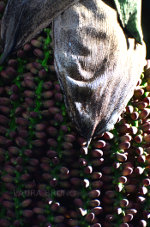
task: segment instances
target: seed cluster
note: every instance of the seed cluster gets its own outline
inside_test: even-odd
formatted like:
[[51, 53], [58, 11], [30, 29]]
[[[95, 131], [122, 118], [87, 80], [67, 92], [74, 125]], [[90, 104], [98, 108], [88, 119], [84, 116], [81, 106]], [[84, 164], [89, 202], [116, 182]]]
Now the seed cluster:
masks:
[[[4, 65], [0, 66], [0, 179], [0, 201], [1, 205], [0, 218], [0, 227], [18, 227], [22, 226], [43, 227], [68, 227], [66, 226], [93, 227], [145, 227], [150, 225], [150, 137], [150, 65], [149, 61], [139, 81], [133, 97], [126, 108], [115, 127], [111, 132], [107, 132], [93, 139], [87, 154], [84, 148], [85, 140], [78, 135], [67, 114], [63, 100], [63, 96], [55, 73], [53, 61], [53, 54], [51, 45], [50, 28], [46, 28], [39, 36], [32, 40], [16, 53], [12, 54], [9, 59]], [[0, 1], [0, 12], [2, 16], [7, 1]], [[2, 54], [2, 46], [0, 46], [0, 51]]]

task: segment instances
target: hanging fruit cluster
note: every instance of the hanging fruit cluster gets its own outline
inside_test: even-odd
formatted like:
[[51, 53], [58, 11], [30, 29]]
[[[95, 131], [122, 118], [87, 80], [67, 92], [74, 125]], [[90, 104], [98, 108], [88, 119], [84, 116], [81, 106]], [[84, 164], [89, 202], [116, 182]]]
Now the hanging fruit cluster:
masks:
[[[89, 226], [94, 227], [138, 227], [150, 226], [150, 106], [150, 69], [149, 62], [139, 81], [133, 97], [126, 108], [119, 121], [111, 132], [107, 132], [94, 139], [91, 144], [88, 155], [83, 148], [85, 141], [77, 133], [67, 115], [61, 90], [55, 72], [53, 62], [53, 54], [51, 45], [50, 28], [46, 28], [37, 38], [32, 40], [16, 53], [12, 55], [6, 64], [0, 66], [0, 201], [1, 205], [0, 214], [0, 227], [28, 226], [37, 227], [61, 227], [74, 226], [85, 227]], [[2, 16], [7, 1], [0, 1], [0, 12]], [[0, 51], [2, 54], [2, 48], [0, 45]]]

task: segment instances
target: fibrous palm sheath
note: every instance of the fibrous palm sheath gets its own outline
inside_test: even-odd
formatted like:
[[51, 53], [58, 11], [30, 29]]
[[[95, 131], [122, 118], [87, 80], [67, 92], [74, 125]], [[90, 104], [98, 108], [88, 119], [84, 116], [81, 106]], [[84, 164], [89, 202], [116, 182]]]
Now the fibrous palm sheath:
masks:
[[2, 22], [2, 38], [5, 44], [3, 61], [6, 56], [14, 49], [16, 49], [25, 43], [30, 40], [54, 19], [53, 33], [54, 41], [55, 66], [60, 84], [63, 91], [68, 112], [81, 135], [89, 141], [93, 135], [95, 136], [108, 130], [112, 129], [118, 118], [127, 104], [132, 95], [144, 65], [145, 53], [145, 46], [135, 43], [134, 39], [128, 38], [119, 24], [116, 11], [112, 5], [106, 1], [99, 0], [63, 1], [63, 3], [59, 1], [41, 1], [37, 0], [31, 1], [23, 1], [9, 0]]

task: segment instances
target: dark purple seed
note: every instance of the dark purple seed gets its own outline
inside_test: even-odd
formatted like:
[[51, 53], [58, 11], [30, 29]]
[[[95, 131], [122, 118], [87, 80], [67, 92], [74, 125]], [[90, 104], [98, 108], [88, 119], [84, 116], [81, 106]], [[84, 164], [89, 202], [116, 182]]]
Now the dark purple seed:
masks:
[[103, 139], [110, 140], [114, 138], [114, 135], [110, 132], [105, 132], [103, 136], [105, 138]]
[[79, 222], [78, 220], [73, 219], [69, 219], [67, 224], [70, 226], [78, 226]]
[[61, 93], [57, 93], [54, 95], [54, 99], [57, 101], [61, 102], [63, 99], [63, 95]]
[[75, 198], [74, 200], [74, 204], [79, 207], [83, 207], [83, 201], [79, 198]]
[[136, 153], [139, 155], [143, 155], [144, 151], [143, 147], [137, 147], [136, 149]]
[[150, 143], [150, 134], [145, 133], [144, 136], [144, 141], [148, 143]]
[[18, 124], [22, 126], [28, 126], [29, 125], [29, 121], [26, 119], [21, 117], [17, 117], [19, 118], [16, 118], [16, 124]]
[[15, 155], [19, 153], [19, 148], [15, 147], [16, 146], [12, 146], [8, 148], [8, 150], [10, 153], [15, 154]]
[[150, 184], [150, 178], [146, 178], [142, 181], [144, 186], [149, 186]]
[[34, 158], [33, 158], [29, 160], [29, 163], [34, 166], [37, 166], [39, 164], [39, 160]]
[[74, 135], [70, 134], [68, 134], [64, 136], [65, 141], [70, 142], [71, 142], [71, 143], [75, 141], [75, 139], [76, 139]]
[[[44, 108], [49, 108], [48, 112], [49, 111], [49, 113], [56, 114], [51, 112], [50, 113], [51, 108], [53, 110], [54, 109], [58, 109], [54, 107], [53, 108], [54, 102], [53, 100], [45, 100], [47, 101], [43, 101], [43, 103], [42, 103]], [[59, 109], [58, 110], [59, 112]]]
[[15, 140], [16, 144], [20, 147], [24, 147], [27, 146], [27, 141], [21, 137], [17, 137]]
[[145, 168], [143, 168], [139, 166], [137, 166], [134, 170], [135, 173], [139, 175], [143, 174]]
[[138, 162], [141, 163], [145, 163], [146, 161], [146, 156], [144, 155], [139, 155], [137, 159]]
[[127, 207], [129, 205], [129, 201], [126, 199], [122, 199], [120, 202], [120, 206], [123, 207]]
[[21, 176], [21, 180], [26, 181], [30, 179], [30, 175], [27, 173], [26, 173]]
[[102, 168], [102, 172], [105, 174], [111, 174], [113, 170], [112, 171], [112, 167], [106, 166]]
[[98, 158], [96, 159], [91, 161], [92, 165], [95, 167], [102, 165], [104, 161], [104, 158]]
[[135, 98], [140, 98], [144, 93], [144, 89], [140, 88], [139, 88], [135, 90], [134, 93]]
[[133, 219], [133, 215], [131, 214], [127, 214], [123, 217], [123, 221], [126, 223], [127, 221], [127, 223], [131, 221]]
[[28, 131], [25, 129], [19, 129], [18, 132], [19, 136], [23, 138], [26, 138], [28, 135]]
[[137, 210], [135, 209], [129, 209], [125, 211], [127, 212], [125, 213], [129, 214], [133, 214], [133, 215], [137, 213]]
[[147, 107], [148, 103], [143, 101], [137, 103], [137, 107], [141, 110], [142, 110]]
[[103, 155], [103, 151], [99, 149], [94, 149], [94, 151], [93, 149], [91, 153], [93, 157], [98, 158], [102, 157]]
[[17, 101], [19, 98], [20, 97], [16, 94], [12, 94], [10, 97], [11, 100], [13, 101]]
[[25, 208], [29, 206], [32, 202], [32, 200], [31, 199], [28, 199], [24, 200], [21, 204], [21, 206]]
[[27, 218], [29, 218], [33, 215], [33, 211], [31, 210], [23, 210], [22, 215]]
[[42, 175], [43, 179], [48, 180], [48, 181], [52, 179], [51, 175], [48, 173], [43, 173]]
[[39, 214], [37, 218], [40, 223], [44, 223], [46, 221], [46, 217], [43, 215]]
[[48, 142], [49, 145], [53, 147], [57, 147], [57, 143], [56, 140], [55, 140], [51, 138], [49, 138], [47, 142]]
[[5, 116], [0, 114], [0, 124], [7, 126], [9, 122], [9, 119]]
[[127, 181], [127, 177], [123, 176], [122, 176], [120, 177], [119, 178], [119, 183], [125, 184]]
[[115, 197], [115, 191], [113, 191], [109, 190], [105, 192], [105, 194], [109, 199], [110, 197], [110, 199]]
[[106, 146], [106, 142], [102, 140], [99, 140], [94, 142], [94, 146], [95, 148], [99, 148], [100, 149], [105, 147]]
[[46, 133], [44, 132], [36, 132], [35, 135], [38, 139], [42, 139], [46, 138]]
[[35, 96], [35, 92], [34, 92], [30, 90], [26, 90], [25, 89], [24, 94], [25, 97], [34, 98]]
[[148, 226], [146, 221], [144, 220], [140, 220], [139, 225], [140, 223], [140, 227], [144, 227]]
[[10, 67], [10, 66], [6, 68], [6, 73], [9, 75], [7, 76], [13, 77], [17, 75], [17, 74], [16, 70], [12, 67]]
[[61, 173], [66, 175], [67, 174], [68, 176], [69, 172], [69, 169], [65, 167], [61, 167], [60, 170]]
[[11, 225], [9, 221], [5, 219], [0, 219], [0, 226], [3, 227], [9, 227]]
[[103, 186], [103, 182], [99, 180], [95, 181], [91, 181], [93, 182], [91, 183], [92, 187], [96, 189], [97, 188], [101, 188]]
[[143, 139], [143, 136], [141, 135], [137, 135], [137, 137], [136, 135], [134, 139], [136, 143], [142, 143]]
[[123, 223], [118, 227], [129, 227], [129, 224], [127, 223]]
[[63, 118], [62, 114], [58, 113], [56, 113], [54, 117], [55, 120], [59, 122], [63, 122]]
[[127, 161], [127, 155], [123, 153], [116, 153], [116, 157], [118, 161], [123, 162]]
[[124, 150], [125, 149], [129, 149], [130, 147], [130, 142], [121, 142], [123, 143], [119, 144], [119, 148]]
[[[24, 73], [23, 76], [23, 77], [25, 81], [28, 80], [32, 80], [33, 82], [34, 79], [33, 74], [30, 72], [26, 72], [28, 73]], [[30, 63], [26, 65], [26, 69], [27, 67], [29, 71], [32, 66], [32, 63]]]
[[100, 172], [93, 172], [91, 176], [92, 179], [94, 180], [98, 180], [102, 177], [102, 173]]
[[5, 135], [7, 132], [7, 128], [6, 128], [2, 126], [0, 126], [0, 134]]
[[150, 122], [147, 122], [143, 124], [142, 127], [143, 131], [145, 132], [150, 130]]
[[5, 105], [9, 106], [10, 104], [10, 99], [9, 98], [1, 97], [0, 98], [0, 105]]
[[8, 115], [10, 112], [10, 108], [6, 106], [0, 106], [0, 111], [3, 115], [4, 114]]
[[55, 216], [54, 218], [54, 222], [57, 223], [63, 223], [64, 221], [64, 217], [60, 215], [61, 216]]
[[131, 175], [133, 172], [133, 168], [129, 167], [127, 167], [123, 169], [122, 174], [125, 176]]
[[32, 152], [32, 150], [26, 149], [24, 152], [25, 155], [29, 157], [31, 156]]
[[93, 190], [88, 193], [89, 197], [93, 199], [100, 196], [100, 190]]
[[132, 114], [134, 110], [133, 106], [129, 105], [126, 107], [126, 111], [128, 114]]
[[13, 174], [15, 170], [11, 165], [7, 165], [6, 163], [6, 166], [4, 168], [5, 171], [10, 174]]
[[91, 210], [93, 214], [94, 213], [96, 215], [98, 215], [102, 213], [103, 212], [103, 208], [99, 206], [98, 206], [96, 207], [95, 207]]
[[27, 77], [24, 81], [25, 88], [26, 87], [32, 89], [34, 89], [36, 86], [32, 79], [27, 79]]
[[25, 56], [25, 52], [22, 50], [18, 50], [17, 53], [17, 57], [22, 58], [26, 57]]
[[132, 120], [137, 120], [139, 117], [139, 113], [137, 112], [133, 112], [131, 115]]
[[54, 127], [50, 126], [47, 130], [48, 134], [52, 136], [56, 136], [58, 134], [58, 130]]
[[119, 131], [124, 134], [129, 132], [130, 126], [129, 124], [125, 123], [126, 124], [122, 124], [119, 128]]
[[[53, 96], [53, 92], [51, 91], [46, 91], [42, 93], [42, 96], [46, 99], [48, 99], [52, 97]], [[49, 106], [48, 105], [48, 107], [49, 107]]]
[[5, 137], [1, 136], [0, 137], [0, 145], [6, 145], [7, 141], [7, 139]]
[[56, 187], [58, 184], [58, 182], [56, 178], [52, 178], [54, 179], [51, 179], [49, 183], [52, 187]]
[[94, 213], [90, 213], [86, 215], [85, 220], [90, 223], [92, 223], [93, 222], [95, 218], [95, 214]]
[[23, 48], [24, 50], [25, 51], [27, 52], [32, 50], [30, 49], [32, 48], [30, 44], [28, 43], [26, 44], [25, 44]]
[[84, 169], [84, 173], [86, 174], [90, 174], [94, 171], [93, 170], [92, 166], [86, 166]]
[[142, 100], [145, 102], [149, 105], [150, 105], [150, 97], [146, 97]]
[[147, 194], [148, 193], [148, 189], [144, 186], [143, 186], [139, 188], [139, 193], [143, 195]]
[[47, 73], [45, 70], [46, 69], [43, 69], [39, 71], [38, 74], [40, 79], [44, 79], [46, 77]]
[[41, 147], [45, 144], [43, 140], [36, 139], [38, 140], [32, 140], [32, 145], [36, 146], [37, 147]]
[[48, 81], [43, 84], [44, 89], [49, 90], [53, 87], [53, 85], [51, 81]]
[[14, 68], [16, 68], [18, 63], [16, 59], [9, 59], [8, 61], [8, 65]]
[[14, 203], [9, 201], [3, 201], [2, 205], [6, 208], [13, 208], [14, 207]]
[[16, 93], [19, 92], [19, 87], [15, 84], [14, 83], [11, 87], [12, 92]]
[[[57, 82], [55, 85], [55, 89], [58, 91], [62, 90], [61, 89], [59, 84]], [[53, 65], [51, 65], [51, 69], [53, 66], [54, 70], [55, 72], [55, 69]]]
[[43, 59], [44, 58], [44, 54], [43, 51], [37, 48], [36, 49], [35, 48], [33, 52], [34, 54], [34, 55]]
[[42, 43], [36, 39], [32, 39], [34, 40], [31, 40], [31, 44], [33, 47], [37, 47], [38, 48], [42, 47]]
[[35, 207], [34, 209], [33, 207], [33, 212], [36, 214], [43, 214], [44, 213], [44, 209], [43, 208]]
[[38, 131], [43, 131], [46, 127], [46, 125], [42, 123], [37, 124], [35, 125], [35, 129]]
[[96, 199], [92, 200], [91, 201], [90, 199], [89, 204], [91, 207], [95, 207], [100, 206], [100, 200]]
[[101, 227], [103, 226], [99, 223], [94, 223], [96, 224], [91, 225], [91, 227]]
[[131, 127], [130, 127], [128, 132], [132, 134], [130, 135], [136, 135], [138, 131], [138, 128], [134, 126], [133, 126]]
[[61, 205], [57, 202], [56, 202], [52, 204], [50, 208], [52, 211], [57, 211], [60, 206]]
[[13, 182], [14, 178], [10, 175], [6, 174], [8, 175], [5, 175], [1, 177], [2, 181], [7, 182], [5, 183], [9, 183]]
[[145, 109], [141, 111], [140, 116], [141, 119], [144, 119], [148, 117], [150, 113], [150, 109], [146, 108]]
[[144, 203], [146, 199], [144, 199], [146, 198], [142, 196], [138, 196], [137, 201], [141, 203]]
[[136, 185], [130, 184], [126, 185], [125, 186], [126, 192], [128, 193], [132, 193], [136, 191], [137, 189]]
[[73, 145], [71, 144], [73, 143], [66, 142], [62, 143], [63, 148], [68, 150], [72, 149]]

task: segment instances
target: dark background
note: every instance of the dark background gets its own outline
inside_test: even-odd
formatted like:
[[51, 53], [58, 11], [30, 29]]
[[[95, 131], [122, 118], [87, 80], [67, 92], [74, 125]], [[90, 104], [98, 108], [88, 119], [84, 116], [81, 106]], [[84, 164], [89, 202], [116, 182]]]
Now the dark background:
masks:
[[146, 44], [147, 48], [147, 59], [150, 59], [150, 42], [149, 44], [150, 38], [150, 24], [149, 26], [150, 20], [150, 0], [143, 0], [142, 5], [143, 3], [142, 8], [142, 25], [144, 37], [144, 40]]

